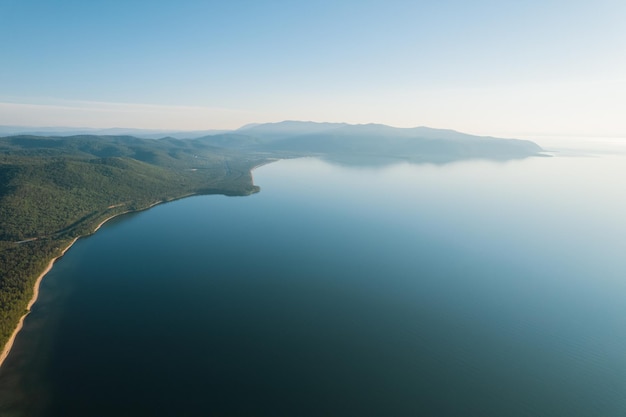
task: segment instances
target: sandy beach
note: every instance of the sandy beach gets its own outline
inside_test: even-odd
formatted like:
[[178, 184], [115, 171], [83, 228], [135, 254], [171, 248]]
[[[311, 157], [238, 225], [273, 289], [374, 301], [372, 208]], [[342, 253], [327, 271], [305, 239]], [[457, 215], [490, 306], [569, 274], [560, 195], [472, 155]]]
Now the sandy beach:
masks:
[[[24, 321], [30, 310], [36, 301], [39, 295], [39, 290], [40, 284], [45, 275], [51, 270], [55, 262], [67, 252], [78, 239], [88, 235], [84, 235], [76, 238], [66, 247], [63, 250], [60, 255], [52, 259], [48, 264], [42, 273], [38, 276], [33, 289], [33, 295], [29, 301], [25, 314], [20, 319], [14, 331], [2, 350], [0, 354], [0, 368], [8, 356], [12, 348], [16, 338], [23, 326]], [[121, 215], [133, 212], [137, 212], [146, 210], [160, 204], [196, 195], [196, 193], [191, 193], [168, 200], [161, 200], [153, 203], [146, 207], [136, 210], [130, 210], [115, 214], [108, 217], [98, 224], [90, 234], [97, 232], [105, 223], [114, 218]], [[251, 171], [256, 168], [270, 162], [266, 162], [258, 165], [252, 168]], [[108, 209], [118, 207], [120, 205], [115, 205], [108, 207]]]
[[[48, 264], [42, 273], [38, 276], [33, 289], [33, 294], [27, 306], [27, 311], [20, 319], [15, 329], [0, 354], [0, 368], [8, 356], [12, 348], [16, 338], [23, 326], [24, 321], [30, 310], [36, 301], [39, 295], [39, 290], [40, 284], [45, 275], [51, 270], [55, 262], [67, 252], [80, 237], [89, 236], [87, 235], [76, 237], [67, 247], [65, 247], [60, 255], [52, 259]], [[133, 212], [146, 210], [167, 201], [157, 201], [144, 208], [137, 210], [130, 210], [115, 214], [108, 217], [98, 224], [90, 234], [92, 234], [99, 230], [105, 223], [114, 218], [121, 215]], [[188, 194], [174, 199], [174, 200], [190, 196], [195, 194]], [[118, 205], [112, 206], [117, 207]]]
[[33, 294], [27, 306], [27, 312], [20, 319], [17, 326], [0, 354], [0, 367], [8, 356], [13, 345], [17, 335], [22, 328], [25, 317], [29, 314], [30, 310], [38, 298], [40, 284], [43, 278], [52, 268], [56, 260], [63, 256], [66, 252], [79, 238], [75, 238], [62, 252], [59, 256], [54, 258], [50, 261], [45, 269], [38, 277], [34, 285]]
[[[33, 295], [27, 305], [27, 311], [20, 319], [15, 329], [0, 354], [0, 368], [8, 356], [12, 348], [16, 338], [23, 326], [24, 321], [27, 315], [29, 314], [32, 307], [37, 300], [39, 295], [39, 289], [41, 282], [46, 274], [51, 270], [55, 262], [66, 253], [81, 236], [72, 240], [68, 246], [64, 248], [60, 255], [52, 259], [48, 264], [42, 273], [38, 276], [33, 288]], [[102, 227], [105, 223], [113, 218], [131, 212], [126, 210], [125, 212], [119, 213], [106, 218], [95, 227], [92, 233], [94, 233]], [[160, 203], [158, 202], [148, 207], [148, 208]]]

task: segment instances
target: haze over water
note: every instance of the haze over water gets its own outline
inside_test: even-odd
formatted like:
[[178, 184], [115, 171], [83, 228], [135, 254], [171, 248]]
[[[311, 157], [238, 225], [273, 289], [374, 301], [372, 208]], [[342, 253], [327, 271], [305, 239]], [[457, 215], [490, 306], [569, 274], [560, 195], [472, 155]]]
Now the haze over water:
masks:
[[282, 160], [254, 171], [261, 193], [247, 197], [202, 196], [185, 199], [112, 220], [92, 237], [79, 240], [43, 280], [41, 295], [0, 374], [0, 415], [15, 416], [348, 416], [469, 416], [618, 416], [626, 413], [626, 261], [622, 255], [626, 246], [626, 154], [621, 140], [599, 146], [597, 142], [543, 145], [556, 156], [503, 163], [472, 161], [440, 165], [339, 166], [316, 159]]

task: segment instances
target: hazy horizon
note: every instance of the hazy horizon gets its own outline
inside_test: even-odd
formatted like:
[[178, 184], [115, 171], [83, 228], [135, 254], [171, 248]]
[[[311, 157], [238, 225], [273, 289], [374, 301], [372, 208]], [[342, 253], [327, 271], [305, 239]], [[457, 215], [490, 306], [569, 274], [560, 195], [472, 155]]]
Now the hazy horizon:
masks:
[[0, 1], [0, 35], [9, 40], [2, 47], [4, 65], [0, 69], [0, 125], [25, 126], [76, 126], [101, 129], [114, 127], [165, 130], [234, 129], [246, 124], [298, 120], [352, 123], [379, 123], [399, 127], [426, 126], [494, 136], [562, 135], [625, 136], [626, 57], [621, 53], [626, 45], [626, 4], [608, 0], [594, 2], [536, 1], [512, 4], [477, 1], [470, 4], [456, 0], [441, 2], [322, 1], [306, 4], [279, 1], [222, 3], [191, 0], [176, 5], [143, 1], [103, 3], [24, 1]]
[[[250, 125], [271, 124], [294, 121], [301, 122], [326, 123], [346, 123], [342, 122], [312, 121], [308, 120], [281, 120], [261, 123], [252, 122], [230, 129], [207, 128], [203, 129], [192, 129], [188, 128], [174, 129], [144, 128], [131, 126], [91, 127], [77, 125], [73, 126], [63, 125], [34, 125], [30, 126], [22, 125], [0, 125], [1, 128], [11, 133], [2, 133], [0, 129], [0, 135], [11, 135], [34, 132], [47, 132], [57, 131], [61, 133], [71, 133], [71, 131], [93, 131], [100, 135], [102, 131], [117, 131], [132, 135], [132, 131], [136, 131], [140, 134], [150, 134], [201, 133], [206, 134], [210, 132], [233, 132], [244, 128]], [[423, 127], [438, 130], [451, 130], [471, 135], [504, 138], [513, 138], [538, 141], [542, 144], [546, 142], [558, 144], [563, 141], [595, 139], [626, 139], [626, 133], [621, 134], [617, 133], [600, 135], [591, 133], [587, 134], [545, 133], [511, 133], [463, 131], [442, 126], [397, 126], [384, 124], [387, 126], [397, 128], [419, 128]], [[365, 125], [378, 123], [357, 123], [353, 124], [347, 123], [351, 125]]]

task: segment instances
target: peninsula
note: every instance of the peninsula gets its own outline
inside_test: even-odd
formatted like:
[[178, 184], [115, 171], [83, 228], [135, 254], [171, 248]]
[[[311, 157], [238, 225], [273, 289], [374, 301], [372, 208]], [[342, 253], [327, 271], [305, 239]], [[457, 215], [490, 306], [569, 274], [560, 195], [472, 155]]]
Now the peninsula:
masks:
[[[352, 125], [340, 123], [290, 122], [246, 126], [230, 132], [199, 132], [186, 138], [184, 132], [173, 132], [168, 136], [154, 139], [156, 132], [143, 133], [134, 129], [131, 135], [101, 135], [99, 131], [77, 132], [71, 130], [48, 132], [43, 129], [13, 131], [16, 135], [0, 138], [0, 345], [5, 347], [0, 357], [0, 364], [7, 354], [26, 314], [36, 300], [39, 283], [58, 258], [80, 237], [93, 233], [108, 219], [124, 213], [145, 209], [159, 203], [197, 194], [220, 194], [232, 196], [245, 196], [260, 191], [253, 183], [251, 171], [254, 167], [277, 159], [310, 156], [340, 160], [347, 157], [378, 157], [415, 163], [444, 163], [466, 159], [506, 160], [540, 155], [541, 147], [530, 141], [473, 136], [453, 131], [426, 128], [400, 129], [382, 125]], [[9, 128], [2, 128], [3, 133], [13, 133]]]

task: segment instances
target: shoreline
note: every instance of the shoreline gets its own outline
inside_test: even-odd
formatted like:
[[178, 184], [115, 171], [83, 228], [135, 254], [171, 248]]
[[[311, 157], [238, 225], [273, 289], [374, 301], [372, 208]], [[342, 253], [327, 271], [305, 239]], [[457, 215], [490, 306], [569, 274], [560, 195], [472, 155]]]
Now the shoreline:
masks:
[[16, 327], [0, 353], [0, 368], [7, 358], [14, 344], [16, 338], [20, 331], [22, 330], [25, 318], [30, 312], [32, 307], [38, 299], [40, 285], [44, 277], [52, 268], [55, 262], [65, 254], [74, 244], [80, 237], [76, 237], [70, 242], [68, 246], [63, 249], [60, 255], [50, 260], [50, 261], [44, 270], [37, 278], [33, 287], [33, 294], [27, 305], [25, 314], [21, 316]]
[[[3, 347], [0, 353], [0, 369], [11, 352], [17, 336], [23, 327], [25, 318], [30, 314], [32, 306], [36, 303], [39, 295], [39, 288], [42, 281], [45, 276], [53, 267], [55, 262], [65, 254], [75, 243], [78, 239], [89, 236], [97, 232], [105, 223], [114, 218], [126, 214], [139, 212], [147, 210], [157, 205], [170, 202], [197, 195], [199, 193], [191, 193], [169, 199], [157, 201], [143, 208], [133, 210], [129, 210], [114, 214], [106, 218], [97, 225], [90, 233], [76, 237], [63, 249], [60, 255], [51, 259], [44, 270], [37, 278], [33, 287], [33, 294], [27, 305], [25, 313], [20, 318], [12, 334]], [[277, 161], [278, 159], [267, 161], [255, 166], [250, 169], [250, 174], [252, 178], [252, 171], [261, 166]], [[106, 209], [118, 207], [120, 205], [115, 205]]]
[[39, 296], [39, 291], [40, 285], [44, 277], [50, 272], [53, 267], [55, 262], [59, 259], [75, 244], [78, 239], [92, 235], [100, 229], [105, 223], [114, 218], [126, 214], [147, 210], [157, 205], [195, 195], [194, 193], [175, 198], [171, 200], [166, 200], [158, 201], [144, 208], [136, 210], [129, 210], [109, 216], [102, 221], [88, 234], [82, 235], [75, 238], [64, 248], [59, 256], [52, 258], [40, 275], [37, 278], [33, 287], [33, 294], [27, 305], [25, 314], [21, 316], [16, 327], [0, 353], [0, 369], [8, 357], [12, 349], [16, 339], [24, 324], [25, 318], [30, 314], [32, 306], [35, 304]]

